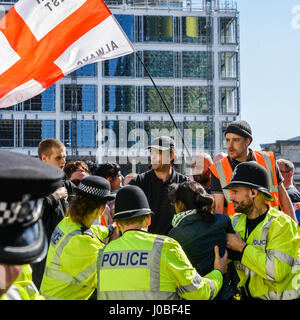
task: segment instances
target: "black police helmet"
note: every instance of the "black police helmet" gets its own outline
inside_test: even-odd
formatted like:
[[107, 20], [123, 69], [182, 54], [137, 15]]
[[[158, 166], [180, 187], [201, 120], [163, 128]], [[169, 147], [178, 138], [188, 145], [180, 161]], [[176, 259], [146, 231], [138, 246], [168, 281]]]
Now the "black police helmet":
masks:
[[0, 263], [18, 265], [39, 262], [46, 256], [48, 245], [41, 218], [43, 203], [43, 197], [50, 194], [58, 188], [64, 175], [63, 171], [54, 166], [28, 156], [18, 153], [0, 150], [0, 183], [2, 187], [0, 195]]
[[243, 186], [252, 189], [256, 189], [264, 194], [266, 200], [270, 201], [274, 201], [273, 197], [269, 191], [268, 174], [266, 170], [263, 166], [259, 164], [255, 161], [247, 161], [241, 163], [237, 165], [232, 175], [230, 183], [223, 189], [230, 189], [234, 186]]
[[145, 215], [153, 214], [149, 206], [147, 198], [142, 189], [137, 186], [131, 185], [127, 185], [119, 190], [116, 197], [115, 204], [115, 214], [113, 218], [115, 220], [127, 219]]

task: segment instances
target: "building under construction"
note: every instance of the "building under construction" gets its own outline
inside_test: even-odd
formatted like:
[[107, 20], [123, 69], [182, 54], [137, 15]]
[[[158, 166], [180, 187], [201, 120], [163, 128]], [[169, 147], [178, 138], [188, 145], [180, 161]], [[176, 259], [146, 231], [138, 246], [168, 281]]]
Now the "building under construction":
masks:
[[[0, 147], [36, 156], [38, 143], [44, 138], [55, 138], [61, 140], [67, 148], [68, 156], [95, 159], [99, 162], [108, 161], [116, 161], [127, 167], [128, 161], [133, 166], [139, 166], [139, 162], [146, 163], [147, 153], [144, 148], [155, 136], [163, 134], [173, 136], [178, 146], [179, 158], [184, 151], [181, 141], [181, 134], [191, 155], [201, 151], [209, 152], [212, 156], [225, 148], [223, 134], [228, 122], [240, 119], [239, 42], [239, 16], [236, 1], [199, 0], [105, 0], [106, 3], [135, 47], [143, 63], [133, 54], [102, 62], [87, 65], [60, 80], [40, 95], [10, 108], [0, 110]], [[174, 130], [174, 125], [143, 66], [149, 71], [174, 118], [180, 134]], [[6, 10], [17, 1], [0, 1], [0, 9]]]

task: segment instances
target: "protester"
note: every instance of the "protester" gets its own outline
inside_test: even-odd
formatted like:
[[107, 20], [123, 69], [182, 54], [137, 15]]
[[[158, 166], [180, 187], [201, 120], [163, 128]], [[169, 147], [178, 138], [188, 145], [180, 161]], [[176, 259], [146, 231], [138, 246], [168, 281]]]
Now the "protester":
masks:
[[[215, 199], [216, 207], [214, 212], [225, 213], [232, 216], [235, 212], [233, 204], [230, 200], [230, 193], [232, 192], [223, 188], [230, 182], [233, 171], [237, 164], [247, 161], [256, 161], [266, 168], [269, 176], [271, 192], [274, 199], [269, 205], [275, 207], [280, 207], [288, 215], [297, 222], [294, 210], [283, 183], [283, 179], [276, 164], [275, 157], [273, 152], [263, 152], [253, 151], [248, 147], [252, 141], [252, 131], [250, 125], [245, 121], [237, 121], [230, 123], [225, 132], [227, 150], [228, 156], [213, 164], [210, 168], [212, 173], [211, 184], [211, 191]], [[226, 211], [224, 211], [224, 206], [225, 198], [227, 207]]]
[[[68, 180], [62, 179], [57, 189], [53, 193], [49, 194], [44, 198], [42, 219], [44, 226], [48, 242], [49, 244], [53, 230], [63, 218], [68, 207], [68, 198], [73, 192], [74, 185]], [[64, 144], [55, 139], [45, 139], [39, 143], [38, 150], [38, 154], [41, 161], [52, 165], [58, 168], [63, 172], [66, 161], [66, 152]], [[46, 260], [44, 259], [39, 263], [32, 265], [32, 272], [33, 281], [39, 290], [44, 271]]]
[[238, 286], [241, 292], [242, 299], [285, 300], [299, 299], [300, 293], [298, 281], [300, 274], [299, 264], [300, 254], [300, 237], [299, 228], [295, 221], [281, 211], [267, 205], [265, 200], [271, 201], [275, 200], [269, 190], [268, 175], [266, 169], [255, 161], [244, 162], [236, 166], [230, 182], [225, 188], [232, 190], [230, 198], [237, 213], [232, 218], [232, 223], [236, 233], [234, 234], [227, 233], [227, 247], [237, 252], [234, 263], [240, 279]]
[[30, 265], [38, 262], [45, 257], [48, 247], [43, 225], [41, 220], [43, 197], [56, 189], [63, 176], [62, 171], [53, 166], [44, 163], [36, 159], [17, 153], [0, 150], [0, 182], [3, 187], [0, 194], [0, 300], [38, 300], [42, 298], [32, 280], [31, 269]]
[[208, 153], [202, 152], [204, 153], [200, 153], [195, 157], [191, 167], [192, 169], [192, 176], [193, 180], [199, 183], [205, 188], [206, 192], [210, 193], [211, 183], [211, 172], [209, 168], [213, 163], [211, 157]]
[[154, 139], [150, 147], [149, 147], [151, 154], [151, 170], [141, 174], [131, 180], [129, 184], [139, 186], [145, 193], [152, 211], [155, 212], [155, 216], [152, 218], [152, 222], [149, 228], [149, 232], [163, 235], [167, 235], [172, 226], [171, 224], [173, 216], [175, 212], [174, 206], [169, 203], [168, 196], [168, 186], [173, 183], [180, 183], [189, 180], [189, 178], [175, 171], [173, 164], [175, 157], [175, 143], [170, 137], [162, 136]]
[[67, 163], [63, 169], [66, 175], [67, 179], [71, 181], [75, 186], [79, 186], [80, 183], [82, 179], [89, 175], [89, 169], [86, 163], [82, 161], [74, 161]]
[[168, 237], [156, 235], [147, 232], [151, 219], [152, 212], [144, 193], [139, 187], [128, 185], [120, 190], [116, 196], [115, 214], [114, 219], [122, 234], [120, 238], [110, 243], [99, 251], [97, 263], [97, 291], [99, 300], [176, 300], [181, 297], [185, 299], [213, 299], [217, 294], [222, 286], [223, 274], [226, 268], [227, 253], [220, 259], [218, 246], [215, 247], [214, 270], [202, 278], [192, 266], [178, 242]]
[[295, 170], [294, 164], [290, 161], [285, 159], [278, 159], [277, 162], [280, 171], [284, 179], [283, 183], [291, 200], [294, 207], [296, 216], [299, 223], [300, 225], [300, 193], [293, 183], [294, 172]]
[[110, 185], [107, 180], [101, 177], [93, 176], [88, 176], [82, 180], [78, 188], [75, 188], [76, 197], [72, 199], [66, 216], [56, 227], [52, 235], [47, 258], [45, 270], [41, 286], [41, 292], [46, 299], [53, 300], [59, 299], [70, 300], [87, 300], [92, 296], [96, 288], [95, 282], [96, 274], [96, 261], [99, 249], [103, 248], [104, 244], [100, 241], [109, 235], [109, 231], [114, 232], [113, 227], [109, 229], [105, 227], [97, 225], [92, 225], [93, 221], [98, 219], [105, 207], [107, 201], [114, 199], [110, 191]]
[[[173, 229], [171, 229], [168, 235], [179, 242], [188, 258], [201, 277], [212, 271], [214, 267], [214, 246], [217, 245], [220, 249], [220, 255], [223, 255], [226, 247], [226, 233], [234, 233], [229, 217], [222, 214], [213, 214], [214, 206], [214, 198], [206, 192], [204, 188], [198, 183], [194, 181], [187, 181], [182, 183], [169, 185], [169, 200], [174, 204], [176, 212], [172, 221]], [[229, 285], [229, 280], [225, 274], [223, 281], [223, 285], [215, 300], [226, 300], [233, 299], [234, 292]]]

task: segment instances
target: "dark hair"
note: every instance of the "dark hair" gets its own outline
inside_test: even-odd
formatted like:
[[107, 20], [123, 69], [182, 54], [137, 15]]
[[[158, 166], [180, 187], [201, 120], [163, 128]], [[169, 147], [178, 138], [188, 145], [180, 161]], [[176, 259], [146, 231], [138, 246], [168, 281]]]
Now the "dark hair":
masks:
[[107, 201], [102, 199], [96, 200], [92, 200], [85, 197], [81, 195], [75, 195], [72, 199], [69, 206], [66, 216], [69, 216], [73, 221], [78, 223], [82, 223], [84, 218], [85, 217], [92, 213], [96, 208], [100, 208], [101, 205], [106, 204]]
[[183, 202], [187, 210], [196, 209], [202, 220], [207, 221], [205, 222], [210, 222], [214, 221], [214, 217], [213, 213], [214, 209], [214, 198], [206, 192], [202, 185], [194, 181], [186, 181], [179, 184], [172, 183], [169, 187], [168, 197], [171, 203], [174, 204], [179, 200]]
[[99, 176], [103, 177], [107, 179], [108, 177], [113, 178], [115, 178], [118, 174], [119, 171], [121, 171], [120, 166], [116, 163], [106, 163], [102, 164], [97, 164], [93, 171], [93, 175]]
[[89, 169], [86, 163], [82, 161], [73, 161], [68, 163], [67, 163], [63, 169], [68, 179], [70, 179], [71, 175], [75, 172], [78, 171], [85, 172], [89, 174]]

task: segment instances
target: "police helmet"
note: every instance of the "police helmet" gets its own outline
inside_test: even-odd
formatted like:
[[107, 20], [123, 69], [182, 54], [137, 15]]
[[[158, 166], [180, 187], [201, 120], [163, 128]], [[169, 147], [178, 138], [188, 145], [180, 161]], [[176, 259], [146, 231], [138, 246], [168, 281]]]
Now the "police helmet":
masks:
[[256, 189], [264, 194], [266, 200], [270, 201], [274, 201], [274, 197], [270, 194], [269, 189], [268, 174], [266, 169], [255, 161], [247, 161], [241, 163], [237, 165], [232, 175], [230, 183], [223, 189], [230, 189], [234, 186], [243, 186], [252, 189]]
[[119, 190], [116, 196], [115, 205], [115, 213], [113, 219], [116, 220], [127, 219], [145, 215], [153, 214], [149, 206], [149, 204], [145, 194], [142, 189], [137, 186], [131, 185], [127, 185]]
[[54, 191], [59, 187], [64, 174], [59, 168], [23, 154], [2, 150], [0, 150], [0, 183], [2, 187], [0, 195], [0, 263], [15, 265], [19, 265], [38, 262], [42, 260], [46, 255], [48, 246], [46, 237], [42, 223], [41, 218], [43, 203], [43, 197], [48, 195]]

